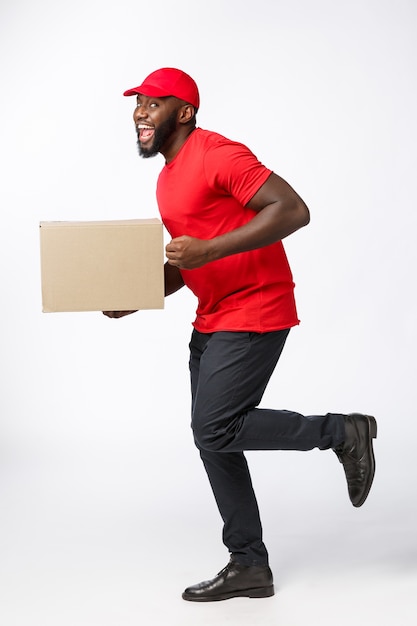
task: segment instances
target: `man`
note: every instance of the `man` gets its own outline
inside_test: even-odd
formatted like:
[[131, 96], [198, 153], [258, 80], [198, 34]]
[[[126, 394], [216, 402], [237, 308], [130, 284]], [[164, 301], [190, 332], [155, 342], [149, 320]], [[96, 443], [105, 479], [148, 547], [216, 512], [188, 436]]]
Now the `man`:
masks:
[[[190, 362], [193, 433], [224, 524], [223, 540], [231, 555], [229, 564], [216, 577], [185, 589], [183, 599], [194, 601], [215, 601], [239, 596], [266, 597], [274, 595], [273, 580], [264, 543], [259, 513], [244, 452], [248, 450], [290, 450], [333, 449], [344, 467], [351, 503], [358, 508], [363, 504], [370, 490], [375, 470], [372, 439], [376, 437], [376, 420], [363, 414], [306, 416], [290, 411], [257, 408], [280, 355], [291, 327], [298, 324], [292, 276], [281, 240], [309, 222], [309, 209], [288, 183], [260, 163], [247, 147], [195, 126], [200, 97], [197, 86], [189, 75], [175, 68], [163, 68], [151, 73], [141, 85], [125, 92], [124, 96], [135, 96], [137, 101], [133, 117], [137, 132], [139, 153], [144, 159], [161, 153], [166, 160], [157, 182], [157, 200], [163, 222], [173, 239], [166, 247], [165, 292], [169, 296], [186, 284], [198, 298], [197, 314], [190, 344]], [[121, 317], [132, 311], [104, 313], [110, 317]]]

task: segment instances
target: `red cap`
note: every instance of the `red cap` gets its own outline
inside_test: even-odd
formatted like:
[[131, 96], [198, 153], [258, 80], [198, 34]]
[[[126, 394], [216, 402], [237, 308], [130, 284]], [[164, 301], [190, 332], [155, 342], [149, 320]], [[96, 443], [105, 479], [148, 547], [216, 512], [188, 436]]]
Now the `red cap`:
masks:
[[137, 87], [128, 90], [124, 92], [123, 96], [131, 96], [139, 94], [151, 97], [162, 97], [173, 96], [193, 105], [198, 110], [200, 101], [198, 88], [194, 80], [187, 74], [179, 69], [171, 68], [163, 68], [155, 71], [145, 78], [142, 84]]

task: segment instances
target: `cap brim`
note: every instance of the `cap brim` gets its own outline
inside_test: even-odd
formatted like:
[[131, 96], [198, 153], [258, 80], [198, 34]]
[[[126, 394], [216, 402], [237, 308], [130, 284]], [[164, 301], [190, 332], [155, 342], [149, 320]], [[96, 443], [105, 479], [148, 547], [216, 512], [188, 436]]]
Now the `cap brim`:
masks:
[[132, 96], [140, 94], [150, 97], [166, 97], [170, 95], [164, 90], [159, 87], [149, 86], [145, 86], [141, 85], [137, 87], [128, 90], [123, 93], [124, 96]]

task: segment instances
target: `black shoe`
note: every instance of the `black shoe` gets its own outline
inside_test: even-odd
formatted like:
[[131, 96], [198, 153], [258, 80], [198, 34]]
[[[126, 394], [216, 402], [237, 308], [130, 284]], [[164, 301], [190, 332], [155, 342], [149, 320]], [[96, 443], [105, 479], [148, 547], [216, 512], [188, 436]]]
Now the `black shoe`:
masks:
[[228, 565], [222, 570], [212, 579], [187, 588], [182, 595], [184, 600], [206, 602], [224, 600], [235, 597], [239, 597], [260, 598], [274, 596], [273, 576], [269, 566], [245, 566], [235, 563], [232, 558]]
[[371, 416], [359, 414], [350, 414], [345, 417], [345, 429], [346, 437], [344, 443], [339, 447], [334, 450], [343, 465], [347, 480], [349, 496], [353, 506], [360, 507], [365, 501], [371, 488], [375, 472], [375, 460], [373, 450], [372, 439], [377, 437], [377, 424], [375, 418]]

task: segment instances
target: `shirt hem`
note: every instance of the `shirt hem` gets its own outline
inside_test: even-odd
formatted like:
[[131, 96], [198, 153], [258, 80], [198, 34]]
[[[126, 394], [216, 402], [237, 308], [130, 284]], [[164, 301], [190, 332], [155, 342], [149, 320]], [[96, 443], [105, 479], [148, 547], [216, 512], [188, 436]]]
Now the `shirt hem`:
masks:
[[210, 334], [216, 332], [252, 332], [261, 334], [265, 333], [278, 331], [288, 329], [300, 325], [300, 320], [295, 321], [269, 327], [250, 326], [240, 327], [230, 326], [226, 326], [200, 327], [197, 322], [193, 322], [192, 325], [196, 331], [202, 334]]

